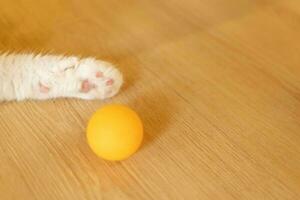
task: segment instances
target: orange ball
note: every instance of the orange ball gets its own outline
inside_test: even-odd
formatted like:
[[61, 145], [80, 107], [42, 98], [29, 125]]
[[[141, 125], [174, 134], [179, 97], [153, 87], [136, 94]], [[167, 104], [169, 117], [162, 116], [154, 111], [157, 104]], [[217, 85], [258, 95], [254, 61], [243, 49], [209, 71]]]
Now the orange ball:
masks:
[[95, 112], [90, 120], [88, 124], [87, 131], [87, 139], [88, 143], [91, 148], [98, 156], [108, 160], [116, 161], [125, 159], [132, 155], [140, 146], [142, 142], [143, 136], [143, 126], [141, 121], [139, 117], [136, 112], [129, 108], [125, 106], [121, 105], [107, 105]]

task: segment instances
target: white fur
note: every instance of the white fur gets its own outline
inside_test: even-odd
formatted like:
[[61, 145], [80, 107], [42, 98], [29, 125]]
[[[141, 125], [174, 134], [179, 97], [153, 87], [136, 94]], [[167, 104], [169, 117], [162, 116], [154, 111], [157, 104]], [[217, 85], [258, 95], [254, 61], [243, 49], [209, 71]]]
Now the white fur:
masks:
[[[45, 99], [63, 97], [69, 97], [87, 99], [102, 99], [110, 97], [116, 94], [119, 90], [123, 81], [121, 73], [109, 63], [90, 58], [81, 59], [77, 57], [70, 57], [47, 55], [19, 54], [2, 54], [0, 57], [0, 101], [32, 99]], [[83, 80], [88, 80], [96, 86], [96, 87], [88, 92], [82, 92], [81, 89]], [[49, 92], [45, 93], [40, 91], [40, 84], [49, 88]], [[104, 74], [102, 78], [96, 77], [96, 73], [100, 71]], [[106, 81], [113, 78], [114, 82], [112, 85], [107, 85]]]

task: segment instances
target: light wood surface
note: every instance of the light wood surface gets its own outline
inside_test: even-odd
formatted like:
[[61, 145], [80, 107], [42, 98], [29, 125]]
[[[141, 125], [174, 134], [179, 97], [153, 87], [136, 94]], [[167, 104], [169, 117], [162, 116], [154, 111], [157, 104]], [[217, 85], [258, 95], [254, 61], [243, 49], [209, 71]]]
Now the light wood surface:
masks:
[[[20, 0], [0, 1], [0, 50], [39, 52], [93, 56], [116, 63], [124, 74], [126, 83], [119, 95], [107, 101], [56, 100], [37, 102], [6, 102], [0, 104], [0, 200], [23, 199], [63, 199], [82, 200], [147, 199], [164, 200], [187, 199], [216, 200], [247, 199], [260, 200], [264, 199], [295, 200], [300, 198], [300, 2], [296, 0], [180, 0], [135, 1], [99, 0]], [[129, 105], [139, 113], [145, 124], [145, 139], [142, 148], [128, 160], [120, 162], [106, 162], [96, 157], [86, 144], [85, 129], [88, 120], [94, 111], [103, 105], [111, 102]]]

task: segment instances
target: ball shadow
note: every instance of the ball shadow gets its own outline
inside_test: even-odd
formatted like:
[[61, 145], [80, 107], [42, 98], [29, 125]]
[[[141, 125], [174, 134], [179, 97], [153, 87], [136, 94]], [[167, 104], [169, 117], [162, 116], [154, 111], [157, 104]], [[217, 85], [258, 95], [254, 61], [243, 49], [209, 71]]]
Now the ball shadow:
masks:
[[133, 101], [127, 104], [132, 108], [139, 114], [143, 123], [144, 127], [144, 134], [143, 147], [145, 147], [152, 144], [164, 134], [168, 128], [171, 121], [172, 112], [173, 114], [176, 110], [176, 109], [170, 100], [166, 96], [161, 93], [154, 93], [146, 94], [137, 98]]

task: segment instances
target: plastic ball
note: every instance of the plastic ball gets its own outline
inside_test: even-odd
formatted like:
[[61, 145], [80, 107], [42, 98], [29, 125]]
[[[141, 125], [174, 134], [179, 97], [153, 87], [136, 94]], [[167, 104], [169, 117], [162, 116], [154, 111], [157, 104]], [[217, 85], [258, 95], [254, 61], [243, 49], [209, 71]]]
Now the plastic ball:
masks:
[[140, 146], [142, 142], [143, 136], [143, 126], [138, 114], [128, 107], [123, 105], [108, 105], [103, 107], [94, 113], [90, 120], [88, 124], [87, 131], [87, 140], [89, 145], [94, 152], [100, 157], [107, 160], [117, 161], [118, 160], [123, 160], [127, 158], [137, 151]]

